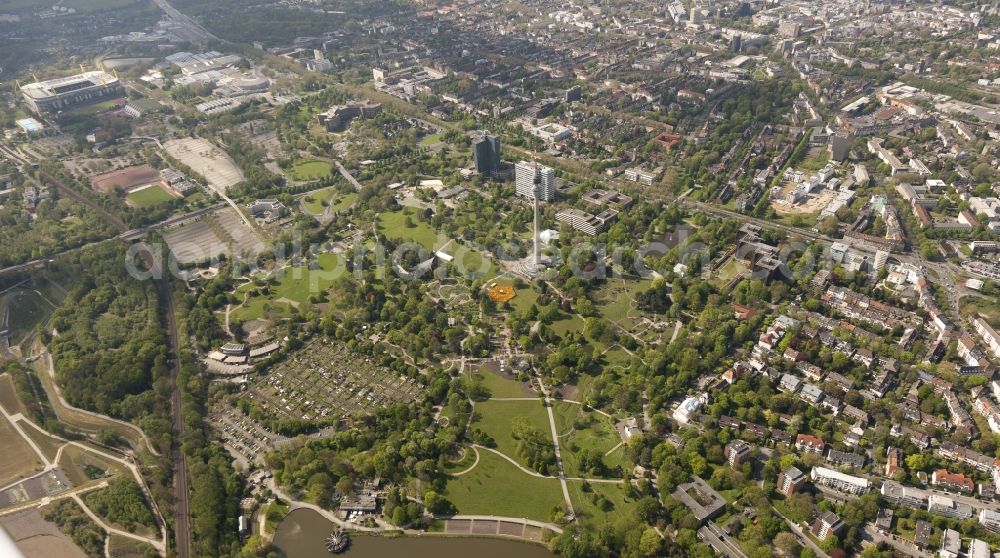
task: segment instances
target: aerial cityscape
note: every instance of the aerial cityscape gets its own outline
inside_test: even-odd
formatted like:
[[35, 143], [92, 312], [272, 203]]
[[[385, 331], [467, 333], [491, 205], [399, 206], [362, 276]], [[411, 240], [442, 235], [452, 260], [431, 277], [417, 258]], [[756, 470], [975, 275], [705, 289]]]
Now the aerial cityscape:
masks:
[[320, 558], [325, 556], [435, 558], [712, 558], [992, 558], [1000, 552], [1000, 6], [998, 0], [98, 0], [3, 0], [0, 8], [0, 558]]

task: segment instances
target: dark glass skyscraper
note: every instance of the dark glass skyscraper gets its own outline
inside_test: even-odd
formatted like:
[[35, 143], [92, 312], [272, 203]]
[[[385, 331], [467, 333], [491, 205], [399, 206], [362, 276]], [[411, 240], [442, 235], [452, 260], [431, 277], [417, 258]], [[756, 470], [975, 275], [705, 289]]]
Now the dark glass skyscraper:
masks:
[[473, 148], [474, 159], [476, 171], [485, 176], [496, 176], [500, 169], [501, 154], [500, 149], [500, 142], [497, 137], [484, 132], [474, 143]]

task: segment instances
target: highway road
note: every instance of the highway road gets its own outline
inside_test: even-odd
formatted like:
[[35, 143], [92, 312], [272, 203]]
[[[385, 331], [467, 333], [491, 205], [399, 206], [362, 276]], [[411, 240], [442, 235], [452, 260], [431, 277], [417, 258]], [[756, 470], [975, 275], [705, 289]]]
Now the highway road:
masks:
[[166, 0], [155, 0], [158, 7], [165, 12], [170, 19], [178, 25], [184, 28], [190, 37], [186, 37], [194, 42], [206, 42], [210, 40], [226, 42], [208, 31], [193, 19], [177, 10]]

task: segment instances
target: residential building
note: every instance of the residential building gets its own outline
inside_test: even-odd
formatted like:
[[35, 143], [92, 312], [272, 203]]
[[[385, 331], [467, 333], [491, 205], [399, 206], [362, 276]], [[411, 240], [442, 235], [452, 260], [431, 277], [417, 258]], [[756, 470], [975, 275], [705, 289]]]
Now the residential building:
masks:
[[751, 450], [751, 446], [747, 443], [741, 440], [734, 440], [725, 446], [725, 456], [729, 465], [734, 469], [738, 469], [742, 464], [750, 458]]
[[971, 320], [976, 331], [983, 340], [988, 349], [996, 358], [1000, 358], [1000, 336], [990, 324], [983, 317], [977, 317]]
[[776, 486], [777, 490], [786, 496], [788, 496], [799, 490], [806, 483], [806, 476], [802, 471], [795, 467], [790, 467], [778, 475]]
[[872, 486], [868, 479], [845, 474], [834, 470], [823, 467], [814, 467], [811, 472], [811, 479], [816, 484], [827, 486], [846, 493], [853, 494], [862, 494], [868, 492]]
[[826, 511], [821, 514], [816, 520], [813, 525], [811, 531], [818, 539], [823, 540], [831, 535], [836, 536], [847, 526], [841, 518], [832, 512]]
[[943, 469], [938, 469], [932, 475], [931, 484], [945, 489], [945, 490], [969, 493], [973, 492], [975, 485], [973, 480], [960, 473], [951, 473]]
[[836, 465], [848, 466], [852, 468], [860, 468], [864, 466], [866, 460], [864, 456], [859, 454], [837, 451], [839, 450], [829, 449], [827, 456], [827, 462]]
[[961, 538], [959, 532], [951, 529], [945, 529], [941, 539], [941, 547], [938, 553], [939, 558], [958, 558], [961, 550]]
[[989, 544], [983, 540], [977, 539], [970, 539], [969, 546], [967, 553], [967, 558], [992, 558], [992, 553]]
[[927, 505], [927, 497], [924, 492], [919, 492], [912, 488], [906, 487], [892, 480], [885, 480], [882, 484], [880, 491], [885, 500], [899, 506], [907, 507], [915, 509], [924, 509]]
[[796, 436], [795, 446], [797, 450], [811, 453], [822, 454], [825, 448], [825, 442], [820, 438], [805, 434], [800, 434]]
[[928, 504], [927, 511], [931, 513], [962, 520], [972, 517], [974, 512], [972, 507], [941, 495], [932, 494], [928, 496]]
[[979, 514], [979, 524], [985, 529], [995, 533], [1000, 533], [1000, 512], [987, 509], [982, 509]]

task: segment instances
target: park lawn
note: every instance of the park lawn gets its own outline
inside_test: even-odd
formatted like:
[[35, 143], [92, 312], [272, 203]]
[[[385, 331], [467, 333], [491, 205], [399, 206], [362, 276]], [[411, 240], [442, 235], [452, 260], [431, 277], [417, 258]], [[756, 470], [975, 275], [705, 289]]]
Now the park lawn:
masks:
[[[430, 251], [435, 251], [438, 238], [437, 232], [428, 224], [421, 220], [412, 208], [405, 208], [399, 211], [381, 213], [378, 220], [380, 231], [388, 238], [401, 241], [415, 242]], [[408, 216], [414, 226], [408, 227], [405, 220]]]
[[442, 135], [441, 133], [436, 133], [425, 136], [420, 140], [419, 145], [425, 147], [433, 145], [442, 141], [441, 139]]
[[176, 199], [172, 195], [159, 185], [154, 185], [133, 192], [127, 195], [126, 198], [140, 207], [145, 208], [151, 207]]
[[127, 473], [127, 469], [120, 464], [75, 446], [66, 446], [63, 451], [58, 464], [69, 480], [77, 487], [92, 481], [84, 468], [88, 466], [107, 472], [107, 476], [113, 476]]
[[519, 313], [523, 313], [529, 310], [532, 305], [536, 303], [541, 293], [540, 293], [532, 287], [521, 289], [515, 289], [516, 295], [508, 304], [514, 310]]
[[457, 508], [460, 514], [475, 515], [493, 515], [517, 518], [526, 518], [546, 522], [550, 522], [553, 509], [561, 507], [564, 501], [558, 479], [534, 477], [523, 472], [499, 456], [487, 450], [479, 449], [480, 462], [470, 473], [450, 479], [447, 484], [445, 495]]
[[[269, 288], [271, 293], [267, 296], [257, 295], [231, 314], [231, 320], [246, 321], [263, 318], [267, 313], [273, 313], [277, 317], [289, 317], [291, 314], [289, 301], [296, 303], [299, 308], [310, 303], [309, 298], [326, 291], [332, 286], [341, 273], [347, 273], [346, 268], [338, 268], [340, 258], [337, 254], [323, 253], [318, 256], [319, 269], [309, 269], [304, 266], [285, 268], [282, 273]], [[240, 287], [236, 292], [238, 296], [257, 287], [251, 283]], [[267, 304], [270, 310], [264, 309]]]
[[[634, 508], [637, 501], [632, 498], [626, 498], [621, 483], [587, 483], [577, 480], [569, 480], [567, 483], [573, 505], [579, 519], [596, 524], [603, 524], [613, 518], [630, 513]], [[589, 486], [589, 490], [584, 489], [585, 485]]]
[[349, 193], [335, 198], [335, 200], [331, 206], [331, 210], [335, 212], [342, 212], [352, 207], [355, 203], [358, 197], [356, 193]]
[[582, 332], [585, 325], [583, 318], [576, 314], [572, 314], [550, 324], [550, 327], [553, 332], [560, 337], [566, 337], [569, 332]]
[[632, 307], [632, 303], [637, 293], [647, 290], [651, 285], [653, 281], [646, 279], [641, 280], [627, 279], [625, 280], [614, 280], [598, 292], [595, 298], [595, 304], [601, 316], [607, 320], [618, 324], [624, 327], [629, 327], [626, 322], [630, 320], [630, 316], [639, 316], [642, 312]]
[[461, 458], [451, 461], [446, 461], [444, 469], [449, 474], [463, 471], [471, 467], [476, 460], [476, 451], [472, 447], [462, 446], [463, 453]]
[[627, 366], [631, 361], [632, 356], [619, 345], [615, 345], [603, 354], [603, 357], [608, 364], [612, 365], [623, 366], [621, 367]]
[[520, 382], [515, 379], [506, 377], [500, 373], [481, 366], [480, 370], [471, 371], [468, 376], [474, 380], [481, 381], [485, 387], [489, 389], [492, 397], [506, 398], [511, 397], [533, 397], [535, 393], [527, 382]]
[[49, 461], [55, 460], [59, 447], [65, 443], [51, 436], [47, 433], [35, 427], [32, 423], [23, 420], [18, 422], [22, 429], [29, 438], [35, 443]]
[[315, 180], [331, 175], [332, 164], [324, 161], [313, 160], [297, 162], [285, 171], [288, 176], [294, 180], [301, 181], [306, 181]]
[[[596, 451], [600, 453], [605, 464], [611, 469], [620, 464], [622, 455], [617, 455], [618, 449], [609, 456], [604, 456], [620, 443], [621, 439], [611, 419], [593, 411], [588, 411], [581, 405], [556, 400], [553, 409], [560, 441], [565, 472], [569, 477], [586, 477], [595, 475], [580, 471], [578, 457], [581, 451], [585, 449]], [[582, 429], [578, 429], [573, 426], [578, 419], [589, 423]], [[610, 470], [609, 474], [612, 478], [619, 475]]]
[[495, 440], [497, 450], [527, 467], [526, 463], [520, 458], [516, 449], [516, 442], [511, 433], [512, 422], [517, 417], [525, 417], [532, 426], [536, 428], [548, 437], [550, 432], [546, 410], [541, 401], [486, 401], [475, 404], [475, 413], [480, 417], [472, 424], [472, 428], [479, 428]]
[[20, 290], [15, 293], [8, 294], [8, 304], [10, 308], [9, 321], [10, 336], [13, 342], [17, 343], [35, 328], [37, 324], [44, 320], [49, 315], [51, 307], [35, 292], [24, 290]]
[[42, 465], [34, 451], [7, 420], [0, 420], [0, 445], [3, 449], [3, 458], [0, 462], [0, 486], [5, 486], [43, 469]]
[[27, 414], [27, 410], [17, 396], [13, 379], [9, 373], [0, 374], [0, 406], [9, 414]]
[[320, 214], [324, 212], [324, 207], [323, 202], [329, 202], [336, 193], [336, 187], [329, 187], [309, 194], [305, 197], [304, 204], [306, 210], [313, 214]]
[[481, 252], [463, 245], [453, 242], [444, 251], [454, 258], [453, 263], [459, 274], [466, 276], [470, 276], [486, 278], [492, 277], [495, 273], [495, 268], [491, 259], [485, 256]]

